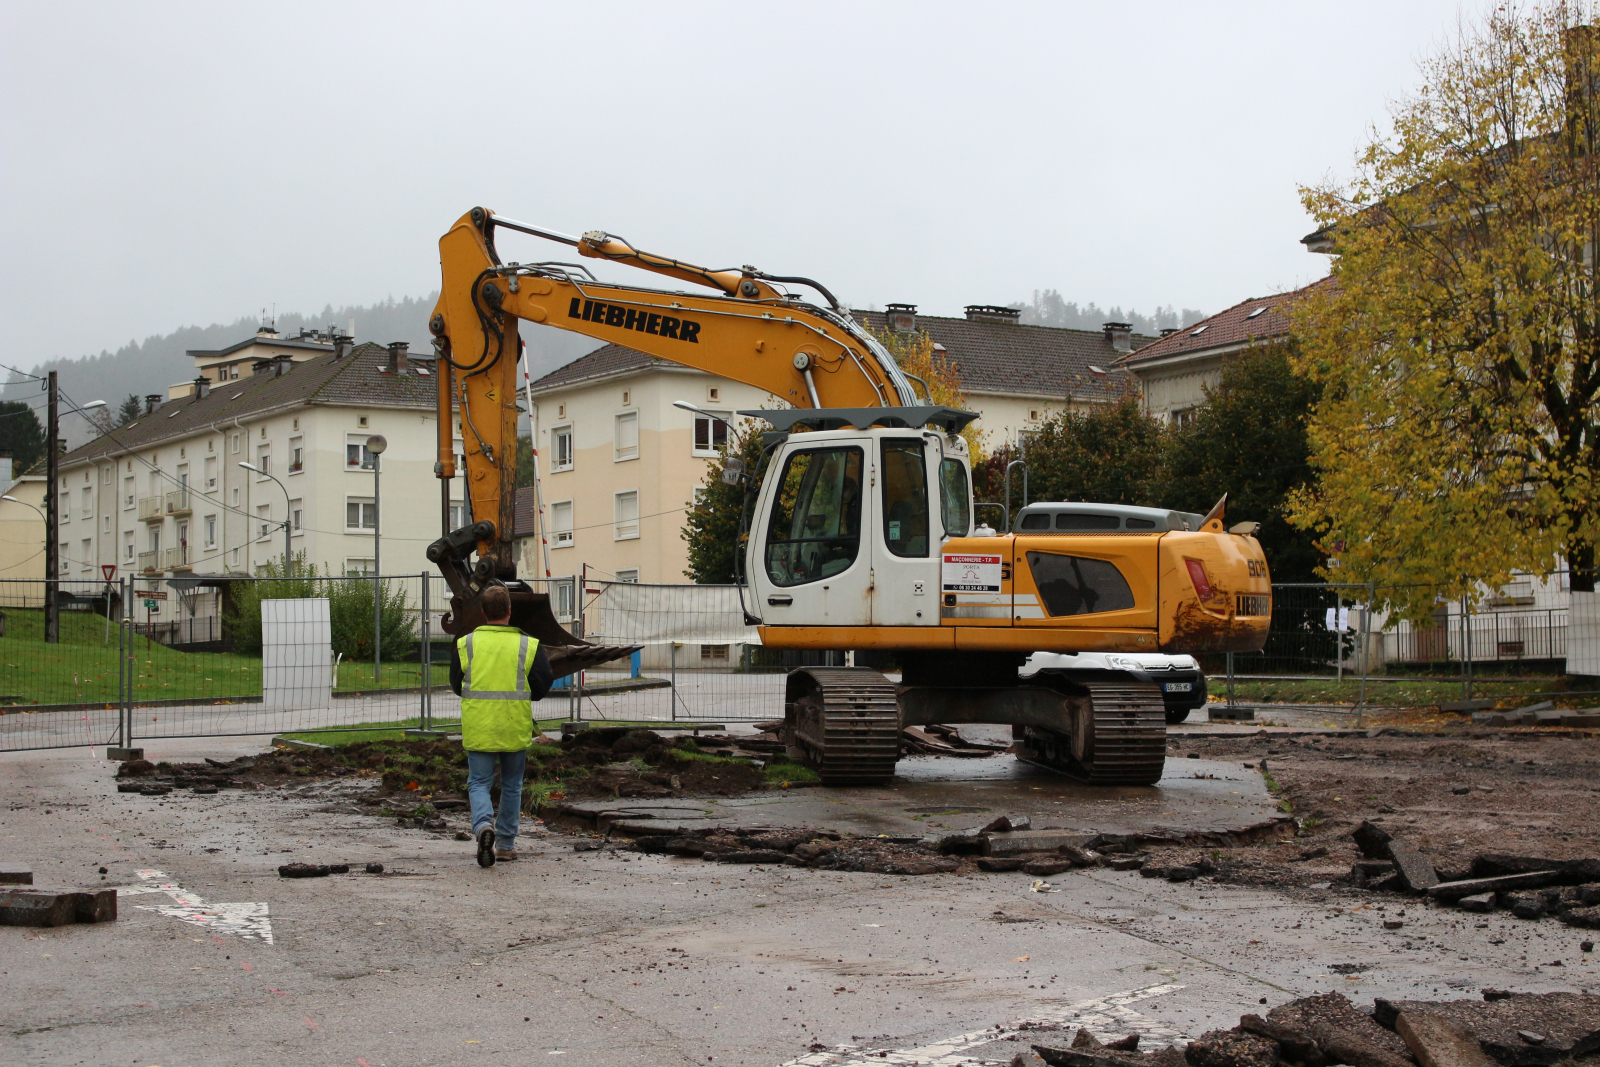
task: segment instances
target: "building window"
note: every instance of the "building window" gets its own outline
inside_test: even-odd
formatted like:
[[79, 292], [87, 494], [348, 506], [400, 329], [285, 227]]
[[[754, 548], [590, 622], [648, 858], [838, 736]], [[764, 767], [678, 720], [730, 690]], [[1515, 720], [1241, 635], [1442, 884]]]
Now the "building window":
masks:
[[707, 394], [707, 398], [709, 402], [720, 402], [720, 387], [708, 387]]
[[693, 454], [697, 456], [715, 456], [727, 447], [728, 431], [727, 412], [712, 412], [702, 415], [695, 415], [694, 420]]
[[638, 458], [639, 452], [638, 427], [638, 414], [633, 411], [615, 416], [614, 435], [614, 460], [619, 462]]
[[616, 581], [620, 583], [635, 584], [639, 583], [639, 570], [635, 568], [633, 569], [626, 569], [615, 572]]
[[625, 407], [630, 404], [630, 390], [624, 389], [622, 392], [622, 403]]
[[125, 532], [124, 537], [124, 560], [128, 563], [132, 563], [134, 559], [134, 536], [132, 532]]
[[57, 578], [66, 573], [68, 567], [69, 553], [70, 548], [69, 543], [63, 542], [58, 545]]
[[551, 509], [551, 524], [552, 540], [555, 547], [568, 547], [574, 544], [573, 501], [567, 500], [553, 503]]
[[289, 501], [289, 517], [292, 533], [297, 536], [303, 534], [302, 520], [303, 514], [302, 498], [294, 498]]
[[639, 537], [639, 510], [637, 489], [614, 493], [614, 540], [635, 539]]
[[303, 437], [297, 436], [290, 438], [288, 446], [288, 471], [290, 475], [301, 473], [303, 469]]
[[257, 447], [255, 466], [259, 470], [257, 480], [266, 480], [271, 473], [271, 464], [270, 445], [262, 445]]
[[367, 435], [348, 434], [346, 444], [346, 470], [371, 470], [373, 466], [373, 454], [366, 447]]
[[346, 497], [346, 527], [348, 531], [369, 531], [376, 529], [377, 515], [377, 505], [372, 498], [362, 498]]
[[112, 472], [113, 468], [108, 466], [102, 469], [101, 483], [108, 485], [112, 483]]
[[551, 587], [555, 613], [559, 621], [569, 621], [573, 618], [575, 610], [575, 582], [571, 578], [552, 582]]
[[218, 459], [214, 455], [206, 458], [204, 466], [204, 491], [208, 493], [215, 491], [217, 487], [218, 471]]
[[204, 537], [204, 545], [208, 548], [214, 548], [216, 544], [216, 528], [217, 524], [215, 515], [209, 515], [204, 517], [203, 521]]
[[726, 644], [702, 644], [700, 648], [701, 662], [706, 663], [726, 663], [729, 659], [729, 652], [730, 646]]
[[366, 576], [374, 574], [372, 558], [346, 558], [344, 573], [348, 576]]
[[471, 521], [467, 506], [464, 502], [451, 502], [450, 507], [450, 527], [451, 531], [460, 529], [468, 525]]
[[132, 510], [135, 506], [136, 489], [135, 488], [135, 478], [130, 475], [123, 478], [123, 495], [124, 501], [123, 506], [125, 510]]
[[90, 560], [93, 554], [92, 549], [92, 540], [87, 538], [82, 540], [81, 547], [80, 569], [86, 571], [90, 570], [92, 566]]
[[110, 533], [112, 528], [111, 515], [107, 515], [103, 517], [103, 524], [102, 529], [104, 533]]
[[238, 454], [241, 450], [241, 434], [236, 433], [231, 435], [231, 442], [230, 449], [233, 454]]
[[241, 552], [240, 548], [236, 547], [232, 550], [232, 564], [236, 565], [240, 563]]
[[552, 429], [552, 471], [565, 471], [573, 468], [573, 430], [571, 426], [565, 426]]
[[270, 505], [257, 505], [256, 512], [258, 524], [258, 540], [266, 540], [271, 532], [270, 511]]
[[566, 416], [566, 405], [563, 403], [558, 405], [558, 410], [557, 417], [564, 419]]
[[237, 486], [232, 488], [231, 493], [231, 506], [237, 508], [240, 503], [240, 490]]
[[1197, 416], [1197, 408], [1192, 407], [1171, 412], [1170, 417], [1171, 423], [1180, 428], [1186, 427], [1193, 423]]

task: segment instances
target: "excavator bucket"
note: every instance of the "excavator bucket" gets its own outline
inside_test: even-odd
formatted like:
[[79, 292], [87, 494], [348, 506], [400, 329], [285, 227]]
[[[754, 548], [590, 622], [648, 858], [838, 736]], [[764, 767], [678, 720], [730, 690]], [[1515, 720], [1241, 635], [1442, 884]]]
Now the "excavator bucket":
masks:
[[[512, 580], [505, 583], [512, 605], [511, 624], [538, 640], [545, 650], [554, 674], [558, 678], [629, 656], [644, 646], [597, 645], [577, 638], [562, 627], [552, 611], [548, 594], [536, 592], [520, 581]], [[485, 622], [479, 600], [456, 595], [451, 598], [451, 611], [442, 622], [446, 632], [455, 637], [469, 632]]]

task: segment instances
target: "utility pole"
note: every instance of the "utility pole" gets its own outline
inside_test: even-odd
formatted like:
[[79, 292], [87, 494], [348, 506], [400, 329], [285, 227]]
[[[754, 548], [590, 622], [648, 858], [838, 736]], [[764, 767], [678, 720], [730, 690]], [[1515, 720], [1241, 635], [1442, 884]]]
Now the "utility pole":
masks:
[[46, 470], [47, 474], [45, 568], [46, 583], [44, 593], [44, 638], [46, 643], [59, 643], [59, 614], [58, 587], [60, 568], [58, 541], [60, 510], [59, 463], [58, 377], [56, 371], [49, 371], [47, 385]]

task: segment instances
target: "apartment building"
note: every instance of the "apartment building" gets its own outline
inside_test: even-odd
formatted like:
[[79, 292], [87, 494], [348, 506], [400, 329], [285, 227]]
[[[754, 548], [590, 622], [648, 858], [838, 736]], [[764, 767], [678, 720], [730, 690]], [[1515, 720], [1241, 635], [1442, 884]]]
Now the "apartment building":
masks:
[[[687, 547], [681, 536], [685, 515], [705, 477], [707, 465], [726, 446], [730, 420], [736, 433], [766, 429], [733, 413], [788, 405], [762, 390], [618, 345], [606, 345], [533, 382], [534, 420], [541, 456], [551, 572], [556, 577], [576, 575], [585, 563], [602, 578], [651, 583], [686, 582]], [[854, 317], [874, 330], [924, 331], [957, 367], [989, 448], [1016, 443], [1026, 432], [1065, 408], [1112, 402], [1136, 385], [1112, 364], [1151, 341], [1114, 322], [1098, 332], [1023, 325], [1015, 308], [971, 305], [963, 318], [918, 315], [915, 305], [894, 304], [886, 312], [856, 311]], [[518, 524], [522, 574], [543, 574], [531, 504]], [[684, 400], [708, 413], [702, 416], [673, 406]]]
[[[202, 365], [189, 393], [174, 400], [151, 395], [142, 416], [63, 456], [60, 463], [60, 578], [99, 577], [101, 564], [113, 564], [117, 575], [154, 579], [247, 576], [285, 555], [284, 523], [288, 523], [290, 548], [326, 573], [372, 573], [375, 535], [381, 533], [381, 564], [386, 575], [432, 571], [423, 549], [439, 536], [440, 506], [435, 464], [436, 385], [431, 361], [411, 360], [405, 345], [360, 345], [274, 353], [235, 377], [230, 363]], [[365, 442], [376, 433], [388, 439], [381, 461], [381, 522], [374, 496], [373, 457]], [[452, 519], [464, 522], [459, 502]]]

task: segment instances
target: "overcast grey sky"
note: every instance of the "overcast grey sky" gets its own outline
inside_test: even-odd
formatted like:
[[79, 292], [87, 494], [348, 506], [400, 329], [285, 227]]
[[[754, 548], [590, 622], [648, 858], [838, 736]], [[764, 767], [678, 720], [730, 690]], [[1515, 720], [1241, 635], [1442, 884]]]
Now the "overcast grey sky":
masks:
[[[1028, 298], [1036, 287], [1149, 312], [1158, 303], [1218, 310], [1243, 298], [1304, 284], [1326, 268], [1296, 242], [1309, 228], [1295, 185], [1345, 173], [1364, 128], [1416, 82], [1416, 64], [1457, 18], [1454, 0], [1338, 3], [720, 3], [39, 3], [11, 0], [0, 6], [0, 235], [0, 360], [14, 365], [91, 352], [184, 325], [229, 320], [272, 304], [290, 311], [424, 293], [437, 286], [436, 238], [473, 204], [567, 232], [606, 228], [654, 251], [716, 267], [752, 263], [772, 272], [815, 276], [857, 306], [907, 300], [934, 314]], [[567, 258], [570, 252], [531, 241], [501, 249], [508, 259]]]

